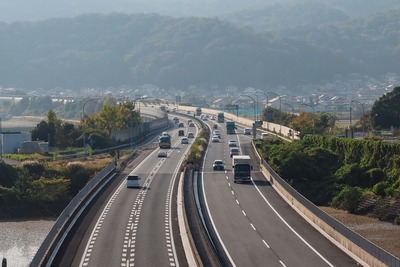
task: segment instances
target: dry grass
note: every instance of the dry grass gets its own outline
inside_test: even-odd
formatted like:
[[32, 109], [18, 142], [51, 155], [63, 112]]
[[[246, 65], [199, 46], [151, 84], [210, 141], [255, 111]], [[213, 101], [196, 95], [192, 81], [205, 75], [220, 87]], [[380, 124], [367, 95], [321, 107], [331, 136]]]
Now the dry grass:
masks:
[[377, 219], [365, 216], [350, 214], [348, 212], [328, 207], [319, 207], [324, 211], [339, 221], [344, 224], [350, 229], [359, 234], [368, 240], [390, 253], [400, 259], [400, 226], [385, 222], [380, 221]]
[[72, 159], [66, 160], [60, 160], [48, 162], [49, 166], [65, 166], [69, 164], [71, 164], [71, 162], [77, 162], [85, 167], [96, 170], [100, 170], [104, 168], [109, 164], [111, 163], [114, 158], [109, 155], [104, 154], [100, 154], [102, 155], [99, 155], [83, 158], [71, 160]]

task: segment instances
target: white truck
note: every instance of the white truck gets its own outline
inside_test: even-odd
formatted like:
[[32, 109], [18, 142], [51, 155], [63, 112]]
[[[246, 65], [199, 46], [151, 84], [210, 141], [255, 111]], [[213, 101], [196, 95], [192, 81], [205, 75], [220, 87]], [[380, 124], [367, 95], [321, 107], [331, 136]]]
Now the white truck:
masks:
[[251, 159], [249, 155], [233, 155], [232, 157], [232, 161], [233, 179], [235, 183], [240, 182], [250, 182], [251, 178], [251, 169], [252, 171]]

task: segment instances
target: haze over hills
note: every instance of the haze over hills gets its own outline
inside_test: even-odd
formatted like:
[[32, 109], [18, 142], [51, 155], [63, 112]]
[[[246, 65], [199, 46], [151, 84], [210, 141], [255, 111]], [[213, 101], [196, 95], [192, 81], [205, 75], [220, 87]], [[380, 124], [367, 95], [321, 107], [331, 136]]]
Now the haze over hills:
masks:
[[[285, 7], [302, 4], [310, 5], [324, 5], [329, 8], [337, 9], [352, 18], [362, 16], [366, 16], [393, 8], [399, 8], [400, 4], [398, 0], [382, 0], [378, 1], [374, 0], [304, 0], [193, 0], [189, 1], [177, 0], [116, 0], [112, 1], [102, 0], [61, 0], [57, 1], [49, 0], [38, 0], [34, 1], [16, 0], [11, 1], [7, 0], [0, 0], [0, 21], [8, 22], [19, 21], [29, 21], [42, 20], [52, 18], [71, 17], [87, 13], [99, 13], [106, 14], [114, 12], [121, 13], [156, 13], [161, 15], [174, 16], [197, 16], [214, 17], [232, 13], [252, 11], [257, 11], [270, 8], [275, 9], [280, 6]], [[303, 15], [299, 13], [305, 10], [297, 10], [297, 14], [291, 16]], [[282, 17], [282, 20], [290, 19], [290, 17]]]
[[[33, 14], [39, 6], [44, 15], [54, 8], [53, 16], [65, 17], [31, 22], [25, 14], [25, 22], [0, 23], [0, 61], [7, 63], [0, 65], [0, 86], [23, 88], [71, 88], [78, 91], [82, 88], [131, 87], [149, 83], [164, 88], [174, 87], [184, 90], [192, 85], [209, 90], [231, 86], [267, 88], [285, 87], [292, 91], [301, 88], [308, 88], [310, 84], [324, 83], [357, 75], [374, 79], [383, 79], [392, 73], [399, 73], [400, 46], [398, 30], [400, 23], [400, 11], [392, 8], [400, 4], [390, 0], [382, 1], [379, 6], [373, 1], [311, 1], [307, 2], [291, 1], [266, 1], [267, 7], [254, 10], [262, 1], [232, 1], [229, 6], [231, 11], [221, 8], [228, 3], [224, 0], [194, 1], [186, 2], [169, 0], [169, 6], [156, 1], [146, 2], [137, 0], [132, 2], [120, 0], [112, 3], [101, 1], [94, 5], [92, 1], [71, 1], [55, 4], [46, 0], [42, 0], [29, 3], [26, 9]], [[186, 6], [212, 7], [213, 12], [221, 14], [220, 18], [192, 17], [173, 17], [154, 14], [89, 14], [68, 18], [68, 14], [90, 11], [101, 13], [103, 9], [113, 11], [124, 6], [127, 12], [134, 6], [139, 11], [142, 6], [159, 4], [159, 8], [168, 8], [178, 10], [175, 5], [183, 4], [179, 12], [190, 14]], [[14, 8], [14, 2], [0, 1], [0, 7]], [[383, 12], [360, 18], [360, 14], [372, 14], [378, 6]]]

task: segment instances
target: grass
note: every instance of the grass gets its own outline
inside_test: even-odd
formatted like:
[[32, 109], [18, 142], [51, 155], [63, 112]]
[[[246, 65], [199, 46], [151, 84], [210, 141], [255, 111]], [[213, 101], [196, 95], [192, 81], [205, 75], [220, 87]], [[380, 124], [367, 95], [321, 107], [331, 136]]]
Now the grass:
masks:
[[345, 211], [336, 209], [329, 207], [320, 207], [321, 209], [352, 230], [365, 238], [400, 259], [400, 242], [397, 240], [400, 240], [400, 226], [385, 222], [379, 220], [371, 217], [351, 214]]

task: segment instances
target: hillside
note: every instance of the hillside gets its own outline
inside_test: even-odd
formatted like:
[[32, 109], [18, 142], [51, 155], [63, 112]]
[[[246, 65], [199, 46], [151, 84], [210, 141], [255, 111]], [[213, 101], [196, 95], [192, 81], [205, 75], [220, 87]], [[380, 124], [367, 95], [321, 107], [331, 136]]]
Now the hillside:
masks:
[[151, 14], [134, 14], [84, 15], [72, 18], [53, 19], [36, 22], [20, 22], [8, 24], [0, 24], [0, 59], [4, 64], [0, 65], [0, 86], [23, 88], [53, 88], [57, 87], [70, 89], [129, 86], [133, 87], [149, 83], [164, 88], [173, 87], [186, 90], [191, 84], [205, 88], [233, 86], [242, 87], [274, 88], [281, 85], [291, 88], [301, 85], [330, 80], [337, 75], [345, 76], [351, 73], [367, 74], [376, 77], [391, 72], [398, 73], [400, 69], [399, 60], [399, 35], [397, 31], [400, 20], [400, 10], [379, 14], [373, 17], [337, 24], [326, 24], [320, 27], [295, 29], [292, 36], [283, 36], [276, 32], [258, 33], [249, 28], [240, 28], [231, 23], [214, 18], [174, 18]]

